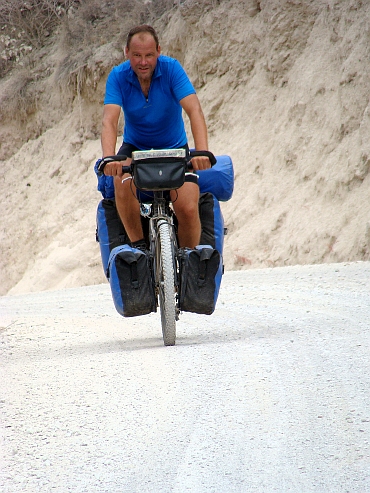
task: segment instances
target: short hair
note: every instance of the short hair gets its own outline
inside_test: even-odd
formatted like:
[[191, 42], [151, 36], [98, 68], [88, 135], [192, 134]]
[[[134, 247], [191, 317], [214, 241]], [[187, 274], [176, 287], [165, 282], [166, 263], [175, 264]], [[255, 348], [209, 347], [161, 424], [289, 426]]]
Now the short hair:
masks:
[[154, 39], [156, 44], [156, 48], [158, 51], [159, 45], [159, 41], [158, 36], [155, 30], [152, 26], [145, 24], [134, 27], [130, 30], [128, 34], [126, 44], [126, 48], [129, 49], [130, 43], [133, 36], [140, 33], [147, 33], [151, 35]]

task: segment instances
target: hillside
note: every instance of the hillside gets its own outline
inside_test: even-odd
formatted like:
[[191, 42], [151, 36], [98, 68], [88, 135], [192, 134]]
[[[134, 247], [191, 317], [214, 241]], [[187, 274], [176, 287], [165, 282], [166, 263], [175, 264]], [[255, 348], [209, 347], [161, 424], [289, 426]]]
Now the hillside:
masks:
[[84, 31], [71, 19], [67, 29], [57, 29], [27, 62], [26, 56], [0, 79], [0, 160], [0, 187], [2, 199], [0, 270], [1, 274], [0, 295], [93, 284], [104, 281], [98, 246], [95, 242], [95, 212], [99, 199], [93, 165], [100, 152], [99, 134], [105, 80], [111, 66], [121, 61], [124, 36], [130, 26], [138, 21], [151, 20], [160, 34], [163, 53], [176, 57], [183, 63], [198, 91], [209, 127], [211, 149], [216, 154], [230, 154], [233, 160], [236, 174], [234, 197], [222, 206], [229, 233], [225, 245], [225, 269], [238, 269], [370, 259], [370, 165], [369, 64], [370, 4], [357, 0], [342, 2], [331, 0], [208, 0], [179, 2], [156, 18], [128, 16], [118, 30], [104, 28], [104, 18], [95, 20], [92, 28]]

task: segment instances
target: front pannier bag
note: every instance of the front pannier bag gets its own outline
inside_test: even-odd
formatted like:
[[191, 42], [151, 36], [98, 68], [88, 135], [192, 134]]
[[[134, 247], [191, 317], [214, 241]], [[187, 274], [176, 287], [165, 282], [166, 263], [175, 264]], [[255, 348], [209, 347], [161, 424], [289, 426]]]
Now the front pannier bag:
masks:
[[156, 301], [154, 291], [154, 285], [151, 272], [149, 256], [140, 250], [126, 244], [116, 247], [111, 251], [108, 263], [108, 277], [115, 306], [118, 313], [126, 317], [130, 317], [147, 314], [156, 310]]
[[180, 310], [201, 314], [211, 315], [215, 308], [221, 281], [222, 273], [222, 259], [220, 253], [215, 249], [207, 245], [200, 245], [193, 249], [187, 248], [180, 250]]

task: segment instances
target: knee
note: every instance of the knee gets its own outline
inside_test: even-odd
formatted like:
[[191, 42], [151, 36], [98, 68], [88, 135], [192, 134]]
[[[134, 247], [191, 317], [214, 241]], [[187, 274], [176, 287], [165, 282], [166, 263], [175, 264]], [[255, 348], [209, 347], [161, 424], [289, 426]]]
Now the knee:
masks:
[[176, 215], [178, 216], [179, 220], [188, 221], [192, 221], [196, 220], [199, 216], [199, 213], [198, 204], [193, 202], [187, 202], [184, 204], [176, 210]]

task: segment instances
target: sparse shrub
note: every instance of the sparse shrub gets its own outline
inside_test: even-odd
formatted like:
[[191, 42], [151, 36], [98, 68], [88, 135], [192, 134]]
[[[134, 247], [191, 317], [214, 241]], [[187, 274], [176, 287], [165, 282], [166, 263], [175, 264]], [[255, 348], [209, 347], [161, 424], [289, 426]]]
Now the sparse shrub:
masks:
[[37, 94], [35, 86], [32, 83], [32, 77], [27, 69], [22, 69], [17, 72], [17, 77], [12, 78], [4, 88], [3, 86], [0, 96], [0, 115], [4, 118], [11, 115], [13, 118], [21, 122], [26, 122], [28, 115], [35, 111], [37, 104]]
[[0, 7], [0, 27], [8, 26], [10, 29], [14, 29], [21, 34], [26, 42], [35, 47], [40, 47], [59, 21], [71, 7], [77, 3], [76, 0], [2, 0]]

